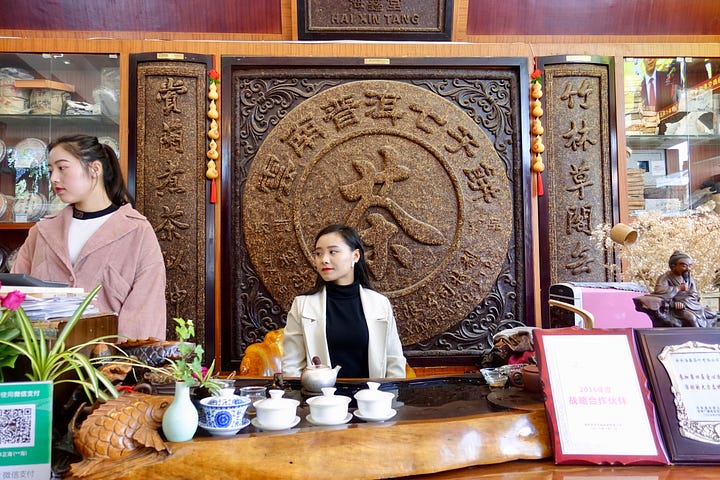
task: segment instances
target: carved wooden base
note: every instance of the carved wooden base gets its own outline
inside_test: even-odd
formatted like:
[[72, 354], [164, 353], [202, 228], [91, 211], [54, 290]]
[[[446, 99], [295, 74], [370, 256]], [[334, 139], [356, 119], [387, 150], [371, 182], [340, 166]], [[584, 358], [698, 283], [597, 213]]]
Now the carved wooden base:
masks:
[[333, 427], [300, 428], [284, 432], [267, 432], [238, 435], [228, 439], [204, 437], [185, 443], [170, 444], [174, 453], [159, 463], [134, 469], [119, 478], [143, 480], [192, 478], [196, 480], [223, 478], [282, 478], [287, 479], [360, 478], [374, 479], [439, 472], [475, 465], [500, 463], [520, 459], [542, 459], [552, 455], [544, 410], [529, 412], [515, 411], [427, 421], [406, 421], [378, 423], [356, 423]]

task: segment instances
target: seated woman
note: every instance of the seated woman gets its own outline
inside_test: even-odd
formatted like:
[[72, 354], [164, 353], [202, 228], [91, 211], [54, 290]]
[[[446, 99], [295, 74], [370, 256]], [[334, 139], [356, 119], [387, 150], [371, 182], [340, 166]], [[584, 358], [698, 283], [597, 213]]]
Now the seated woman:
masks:
[[312, 363], [313, 357], [318, 357], [322, 364], [330, 366], [341, 365], [339, 376], [346, 378], [404, 378], [406, 374], [406, 364], [391, 304], [388, 298], [373, 290], [370, 283], [363, 244], [358, 233], [348, 225], [333, 224], [318, 233], [315, 240], [314, 261], [318, 276], [315, 286], [307, 293], [296, 297], [288, 313], [283, 342], [283, 375], [291, 377], [299, 377], [306, 366]]

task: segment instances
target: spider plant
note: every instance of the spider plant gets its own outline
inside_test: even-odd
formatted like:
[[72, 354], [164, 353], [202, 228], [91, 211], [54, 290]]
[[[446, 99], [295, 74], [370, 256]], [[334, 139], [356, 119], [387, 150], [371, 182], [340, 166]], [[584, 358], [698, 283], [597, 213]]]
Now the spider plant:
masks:
[[51, 381], [55, 384], [66, 383], [74, 383], [80, 385], [90, 400], [96, 398], [102, 401], [119, 395], [111, 381], [96, 368], [101, 359], [90, 359], [82, 352], [89, 351], [95, 345], [107, 343], [101, 338], [94, 339], [87, 342], [69, 347], [65, 344], [67, 337], [80, 320], [85, 310], [102, 286], [98, 285], [83, 301], [77, 308], [53, 344], [49, 346], [42, 329], [35, 329], [31, 321], [21, 306], [14, 310], [13, 320], [20, 334], [11, 340], [0, 339], [0, 347], [15, 353], [19, 357], [23, 357], [29, 362], [29, 371], [25, 376], [31, 381]]

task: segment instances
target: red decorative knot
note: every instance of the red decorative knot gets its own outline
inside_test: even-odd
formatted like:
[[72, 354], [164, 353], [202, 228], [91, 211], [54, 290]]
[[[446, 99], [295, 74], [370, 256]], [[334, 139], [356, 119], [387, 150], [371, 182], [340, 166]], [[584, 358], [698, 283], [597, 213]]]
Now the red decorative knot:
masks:
[[220, 76], [217, 70], [215, 69], [211, 69], [208, 73], [209, 78], [211, 84], [216, 84], [220, 83]]
[[531, 79], [531, 83], [541, 83], [543, 74], [542, 70], [536, 68], [532, 73], [530, 77]]

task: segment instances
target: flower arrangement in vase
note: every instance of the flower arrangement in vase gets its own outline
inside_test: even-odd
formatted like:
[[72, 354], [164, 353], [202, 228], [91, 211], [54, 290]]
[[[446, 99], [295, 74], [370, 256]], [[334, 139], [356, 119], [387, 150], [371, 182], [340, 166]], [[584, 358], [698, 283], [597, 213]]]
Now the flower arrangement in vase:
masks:
[[202, 346], [194, 341], [195, 335], [194, 321], [181, 318], [173, 318], [176, 324], [175, 331], [179, 341], [178, 349], [179, 355], [175, 358], [166, 358], [166, 365], [156, 367], [148, 366], [137, 360], [125, 357], [124, 361], [128, 361], [134, 366], [149, 370], [153, 378], [163, 383], [174, 382], [175, 386], [174, 400], [163, 415], [162, 426], [164, 435], [169, 441], [178, 442], [191, 440], [198, 427], [198, 411], [191, 399], [191, 389], [205, 389], [211, 394], [218, 394], [224, 384], [220, 379], [213, 377], [215, 362], [206, 368], [202, 366], [204, 350]]

